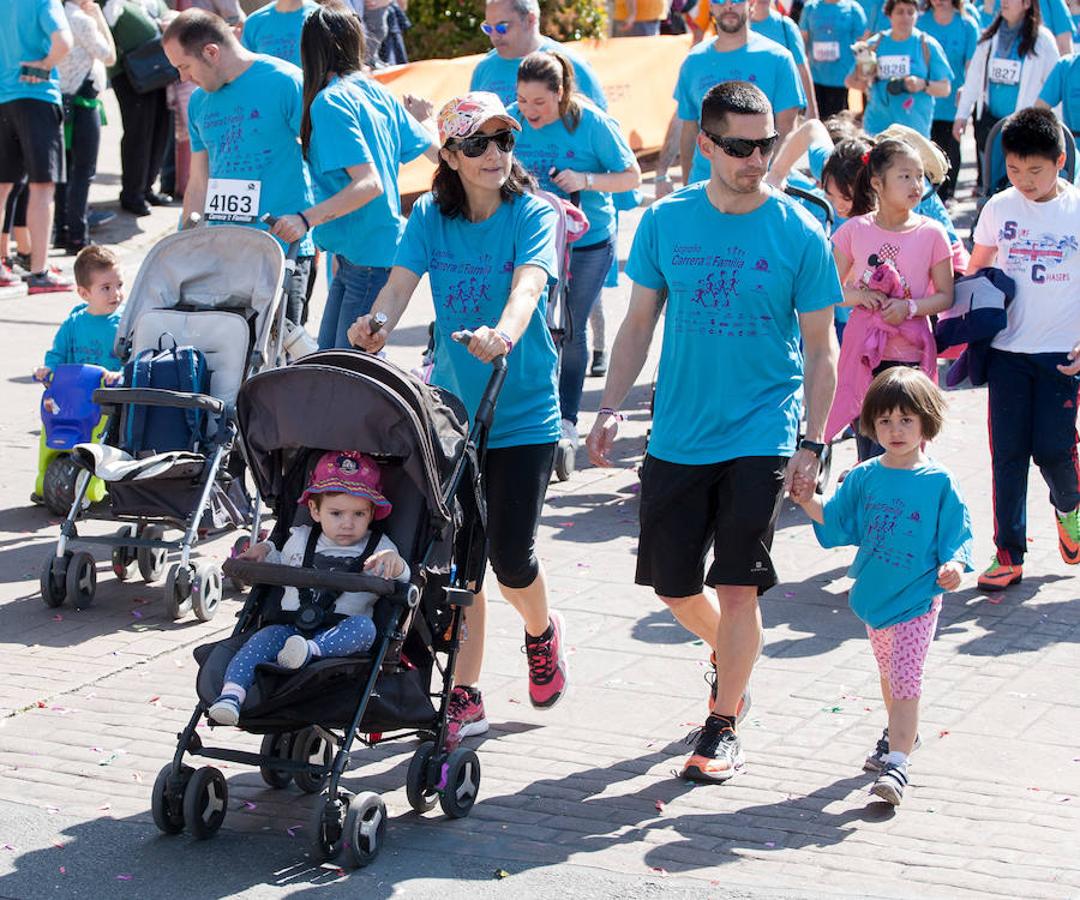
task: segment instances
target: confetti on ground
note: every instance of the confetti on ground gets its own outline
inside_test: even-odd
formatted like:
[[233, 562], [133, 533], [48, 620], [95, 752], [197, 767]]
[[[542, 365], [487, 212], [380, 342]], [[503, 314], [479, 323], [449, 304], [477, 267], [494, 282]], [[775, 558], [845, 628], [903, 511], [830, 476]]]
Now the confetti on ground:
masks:
[[795, 595], [795, 593], [789, 591], [784, 593], [784, 597], [787, 598], [793, 598]]
[[575, 522], [570, 521], [558, 522], [559, 527], [567, 528], [574, 527]]
[[257, 809], [257, 804], [253, 802], [249, 801], [243, 801], [243, 808], [249, 811]]
[[100, 811], [107, 811], [111, 809], [111, 804], [105, 803], [96, 808]]
[[944, 737], [948, 735], [950, 733], [949, 730], [941, 730], [938, 735], [939, 739]]
[[662, 867], [655, 866], [651, 867], [651, 871], [661, 876], [665, 876], [669, 873]]
[[138, 610], [134, 610], [130, 613], [134, 618], [141, 619], [142, 617], [142, 613]]
[[304, 826], [301, 824], [297, 824], [286, 828], [286, 831], [290, 837], [295, 837], [296, 831], [301, 830]]
[[103, 748], [95, 746], [94, 746], [90, 748], [91, 752], [100, 753], [101, 753], [105, 752]]
[[142, 783], [143, 780], [141, 774], [138, 772], [132, 772], [133, 780], [137, 782]]
[[150, 601], [149, 599], [138, 597], [133, 598], [133, 603], [140, 605], [149, 603]]
[[66, 869], [64, 866], [60, 866], [59, 869], [59, 873], [62, 874], [66, 874]]
[[664, 802], [658, 799], [654, 801], [655, 810], [663, 812], [665, 806]]
[[116, 880], [125, 881], [131, 881], [134, 877], [130, 874], [125, 873], [116, 875]]
[[830, 713], [837, 713], [842, 710], [842, 706], [833, 706], [831, 707], [823, 707], [822, 711]]
[[54, 622], [62, 622], [63, 620], [63, 616], [59, 614], [57, 614], [52, 617]]
[[10, 843], [6, 843], [2, 845], [3, 849], [11, 851], [16, 851], [16, 847]]
[[60, 808], [49, 806], [51, 807], [46, 807], [46, 811], [51, 814], [56, 814], [60, 812]]
[[764, 843], [767, 848], [775, 848], [776, 844], [772, 841], [768, 841]]
[[65, 845], [63, 843], [59, 842], [54, 842], [53, 845], [56, 848], [61, 850], [65, 849]]
[[503, 869], [497, 869], [494, 874], [495, 879], [503, 879], [509, 877], [510, 873]]
[[100, 766], [108, 766], [119, 757], [119, 753], [113, 752], [107, 757], [99, 761], [98, 764]]
[[1061, 803], [1070, 802], [1070, 797], [1067, 796], [1055, 797], [1055, 802]]
[[151, 698], [148, 702], [152, 704], [155, 704], [159, 702], [161, 698], [157, 695], [156, 695]]
[[1000, 605], [1003, 601], [1003, 597], [988, 597], [986, 598], [988, 602], [994, 605]]

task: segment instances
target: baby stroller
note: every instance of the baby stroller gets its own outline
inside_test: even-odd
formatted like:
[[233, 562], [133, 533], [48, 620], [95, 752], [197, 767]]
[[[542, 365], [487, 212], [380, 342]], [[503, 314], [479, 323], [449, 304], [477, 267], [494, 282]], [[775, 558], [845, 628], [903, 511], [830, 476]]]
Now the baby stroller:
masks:
[[[54, 552], [43, 563], [40, 580], [42, 599], [52, 608], [66, 601], [79, 610], [90, 606], [96, 590], [96, 562], [90, 553], [68, 547], [74, 541], [111, 547], [113, 573], [123, 582], [138, 572], [149, 583], [165, 574], [168, 551], [180, 550], [180, 560], [168, 567], [165, 589], [166, 610], [176, 620], [192, 610], [204, 622], [214, 616], [222, 594], [222, 571], [210, 561], [191, 561], [191, 549], [205, 533], [238, 527], [258, 516], [245, 490], [241, 457], [230, 457], [236, 435], [235, 402], [240, 385], [252, 374], [274, 363], [280, 356], [284, 256], [276, 240], [261, 232], [238, 225], [179, 232], [162, 240], [148, 254], [139, 271], [117, 330], [116, 355], [126, 362], [171, 342], [179, 360], [203, 358], [209, 375], [209, 389], [100, 388], [92, 398], [110, 418], [101, 443], [76, 444], [70, 456], [83, 470]], [[124, 523], [112, 536], [79, 535], [76, 521], [99, 517], [83, 507], [91, 474], [107, 483], [110, 519]], [[177, 444], [161, 433], [161, 411], [191, 425], [190, 442]], [[223, 266], [222, 246], [243, 265]], [[166, 527], [182, 530], [179, 540], [166, 540]]]
[[[409, 805], [422, 814], [438, 803], [449, 817], [467, 816], [477, 796], [481, 770], [475, 751], [466, 748], [446, 749], [447, 713], [462, 613], [483, 580], [486, 513], [479, 481], [480, 466], [496, 400], [506, 375], [505, 359], [498, 357], [470, 431], [460, 400], [379, 358], [351, 350], [327, 350], [303, 358], [287, 367], [257, 375], [241, 388], [237, 404], [240, 431], [255, 484], [277, 518], [271, 538], [280, 547], [293, 525], [309, 523], [308, 510], [296, 503], [317, 460], [326, 449], [354, 448], [378, 460], [383, 470], [383, 488], [395, 507], [385, 531], [411, 566], [411, 583], [403, 584], [363, 574], [292, 567], [237, 559], [226, 562], [225, 572], [253, 585], [231, 637], [196, 649], [198, 705], [180, 737], [174, 758], [158, 775], [152, 793], [152, 816], [163, 833], [211, 837], [226, 815], [228, 790], [224, 775], [211, 765], [197, 769], [183, 763], [185, 754], [258, 766], [267, 786], [282, 789], [292, 781], [304, 792], [326, 794], [312, 821], [313, 851], [321, 861], [338, 857], [345, 848], [358, 867], [370, 863], [382, 847], [387, 818], [385, 803], [375, 792], [350, 793], [340, 785], [355, 740], [370, 747], [384, 740], [419, 735], [421, 742], [409, 765], [406, 782]], [[333, 592], [366, 590], [379, 595], [373, 614], [378, 637], [366, 655], [316, 659], [298, 671], [263, 662], [241, 709], [239, 729], [264, 736], [259, 754], [205, 746], [195, 729], [221, 690], [228, 662], [254, 630], [281, 620], [282, 586]], [[285, 621], [299, 623], [303, 615], [293, 613]]]

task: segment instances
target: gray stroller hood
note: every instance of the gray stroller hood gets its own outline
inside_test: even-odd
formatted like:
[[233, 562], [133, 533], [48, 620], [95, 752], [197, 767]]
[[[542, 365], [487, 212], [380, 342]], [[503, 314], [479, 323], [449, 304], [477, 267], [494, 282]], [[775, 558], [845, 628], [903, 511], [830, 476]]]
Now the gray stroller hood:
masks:
[[299, 451], [355, 449], [378, 458], [399, 460], [404, 476], [424, 498], [430, 525], [442, 532], [453, 522], [451, 506], [443, 496], [443, 488], [467, 445], [467, 415], [455, 396], [426, 384], [388, 362], [360, 351], [328, 350], [305, 357], [291, 365], [257, 374], [241, 387], [237, 400], [237, 417], [251, 473], [260, 495], [273, 507], [296, 502], [299, 491], [288, 481], [291, 465]]
[[[252, 323], [253, 343], [251, 349], [258, 368], [269, 359], [268, 348], [280, 298], [285, 268], [285, 257], [278, 242], [267, 233], [250, 227], [226, 225], [191, 229], [166, 236], [147, 253], [128, 296], [117, 332], [114, 351], [121, 360], [126, 360], [131, 348], [137, 321], [148, 311], [171, 309], [180, 304], [191, 310], [226, 310], [242, 313]], [[241, 361], [247, 357], [247, 347], [237, 347], [236, 351]]]

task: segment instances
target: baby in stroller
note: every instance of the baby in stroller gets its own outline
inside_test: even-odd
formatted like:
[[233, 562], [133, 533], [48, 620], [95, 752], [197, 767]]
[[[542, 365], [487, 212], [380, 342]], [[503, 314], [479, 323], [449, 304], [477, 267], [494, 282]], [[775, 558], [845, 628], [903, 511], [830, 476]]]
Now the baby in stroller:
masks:
[[[242, 559], [309, 568], [342, 568], [408, 583], [410, 568], [378, 524], [389, 516], [393, 507], [382, 493], [380, 468], [373, 459], [356, 451], [328, 451], [321, 456], [298, 503], [307, 505], [313, 524], [294, 527], [280, 552], [269, 542], [258, 543], [240, 555]], [[255, 667], [260, 663], [276, 661], [282, 668], [300, 669], [314, 657], [343, 657], [367, 651], [375, 641], [376, 629], [371, 616], [377, 595], [365, 592], [346, 592], [337, 594], [285, 587], [281, 602], [282, 612], [295, 613], [295, 624], [275, 624], [259, 629], [244, 644], [227, 667], [221, 693], [209, 709], [210, 718], [222, 725], [236, 725], [248, 690], [255, 682]], [[323, 616], [330, 610], [338, 621], [330, 627], [318, 628]]]

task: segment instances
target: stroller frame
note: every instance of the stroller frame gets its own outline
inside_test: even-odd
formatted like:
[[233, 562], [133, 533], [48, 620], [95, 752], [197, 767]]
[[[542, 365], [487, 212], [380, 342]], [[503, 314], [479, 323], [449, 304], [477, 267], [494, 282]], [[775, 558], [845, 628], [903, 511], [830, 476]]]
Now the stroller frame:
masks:
[[[380, 595], [374, 618], [386, 618], [370, 657], [370, 668], [348, 726], [339, 731], [313, 723], [288, 736], [270, 721], [252, 724], [244, 730], [265, 733], [259, 753], [205, 746], [196, 729], [210, 707], [201, 698], [179, 738], [172, 761], [159, 772], [152, 794], [153, 819], [161, 831], [175, 835], [186, 827], [195, 838], [209, 838], [221, 827], [227, 807], [228, 788], [223, 775], [212, 766], [195, 770], [184, 763], [184, 754], [257, 766], [270, 787], [284, 788], [292, 778], [306, 793], [319, 793], [326, 783], [325, 801], [315, 815], [313, 852], [323, 862], [338, 858], [347, 847], [356, 866], [365, 866], [375, 859], [382, 846], [387, 820], [386, 806], [378, 794], [368, 791], [354, 796], [340, 786], [355, 740], [368, 747], [417, 735], [422, 740], [409, 765], [406, 786], [409, 803], [419, 813], [430, 811], [438, 801], [452, 819], [467, 815], [476, 799], [481, 768], [475, 751], [461, 746], [446, 752], [448, 706], [459, 649], [463, 610], [472, 604], [476, 586], [469, 587], [467, 566], [452, 566], [445, 592], [451, 618], [441, 651], [422, 615], [415, 614], [421, 602], [421, 588], [363, 574], [317, 571], [234, 559], [225, 563], [225, 573], [252, 584], [370, 592]], [[433, 729], [421, 727], [398, 728], [389, 733], [360, 731], [381, 674], [392, 653], [399, 655], [411, 625], [424, 643], [441, 680], [442, 690], [432, 694], [428, 675], [427, 698], [440, 697]], [[504, 356], [492, 360], [493, 369], [462, 449], [441, 491], [442, 506], [449, 507], [462, 484], [472, 451], [483, 458], [497, 400], [508, 371]], [[231, 637], [245, 635], [261, 611], [263, 596], [257, 586], [247, 600]], [[436, 542], [430, 541], [414, 573], [426, 573]], [[343, 351], [330, 351], [307, 357], [297, 365], [314, 365]]]

